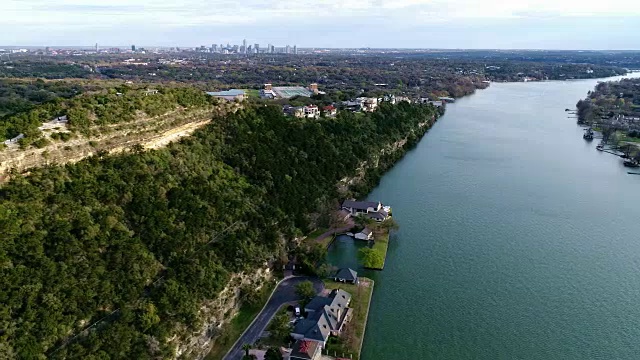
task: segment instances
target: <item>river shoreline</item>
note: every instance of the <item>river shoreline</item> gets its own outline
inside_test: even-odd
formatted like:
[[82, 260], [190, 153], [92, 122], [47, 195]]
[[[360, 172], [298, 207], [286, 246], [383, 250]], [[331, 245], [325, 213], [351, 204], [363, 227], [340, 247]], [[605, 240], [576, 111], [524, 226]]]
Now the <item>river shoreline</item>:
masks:
[[[640, 227], [634, 219], [640, 216], [640, 196], [634, 190], [638, 179], [618, 176], [625, 172], [581, 138], [582, 130], [566, 118], [565, 110], [602, 79], [588, 80], [493, 84], [487, 89], [448, 105], [446, 113], [426, 138], [385, 174], [368, 198], [393, 204], [394, 215], [400, 227], [389, 247], [385, 271], [365, 274], [377, 282], [370, 313], [377, 325], [367, 329], [362, 358], [368, 360], [394, 358], [466, 358], [491, 359], [497, 356], [512, 358], [584, 358], [604, 353], [620, 358], [631, 358], [640, 348], [628, 345], [640, 332], [633, 322], [639, 311], [630, 305], [640, 281], [633, 259], [640, 251], [632, 240]], [[593, 303], [602, 301], [612, 304], [605, 311]], [[609, 321], [614, 315], [620, 324], [615, 326]]]

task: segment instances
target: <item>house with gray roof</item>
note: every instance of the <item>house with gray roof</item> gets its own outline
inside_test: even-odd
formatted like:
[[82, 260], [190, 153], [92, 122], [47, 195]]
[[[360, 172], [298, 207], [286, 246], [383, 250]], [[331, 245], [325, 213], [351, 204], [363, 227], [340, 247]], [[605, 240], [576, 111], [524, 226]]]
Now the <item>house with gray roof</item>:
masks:
[[342, 204], [342, 209], [347, 211], [353, 216], [365, 216], [376, 221], [380, 222], [385, 220], [390, 217], [390, 207], [384, 205], [380, 202], [345, 200]]
[[357, 284], [358, 282], [357, 272], [354, 270], [350, 268], [343, 268], [338, 270], [336, 274], [334, 276], [334, 280], [337, 282], [341, 282]]
[[309, 340], [318, 342], [323, 349], [329, 337], [332, 336], [339, 336], [345, 323], [350, 319], [352, 310], [348, 307], [351, 300], [351, 296], [348, 292], [338, 289], [333, 291], [329, 297], [316, 296], [305, 308], [308, 317], [299, 321], [295, 326], [290, 335], [297, 340]]

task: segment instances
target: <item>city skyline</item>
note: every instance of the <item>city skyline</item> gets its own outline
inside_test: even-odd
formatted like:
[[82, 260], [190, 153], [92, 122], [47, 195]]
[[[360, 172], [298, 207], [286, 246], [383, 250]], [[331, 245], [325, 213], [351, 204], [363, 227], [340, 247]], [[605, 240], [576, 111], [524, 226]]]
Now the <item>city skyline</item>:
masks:
[[124, 0], [113, 0], [107, 4], [93, 0], [62, 0], [54, 4], [41, 0], [20, 1], [6, 0], [1, 3], [5, 35], [0, 46], [68, 46], [99, 43], [110, 44], [140, 44], [151, 47], [194, 47], [211, 43], [211, 39], [222, 39], [239, 44], [246, 38], [251, 43], [298, 44], [298, 48], [357, 48], [361, 47], [384, 48], [546, 49], [640, 49], [640, 39], [636, 35], [640, 30], [640, 1], [622, 0], [614, 5], [574, 0], [523, 0], [505, 3], [494, 0], [401, 0], [387, 3], [376, 0], [328, 0], [320, 6], [306, 0], [290, 4], [249, 1], [241, 3], [219, 0], [204, 4], [199, 1], [141, 0], [133, 4]]

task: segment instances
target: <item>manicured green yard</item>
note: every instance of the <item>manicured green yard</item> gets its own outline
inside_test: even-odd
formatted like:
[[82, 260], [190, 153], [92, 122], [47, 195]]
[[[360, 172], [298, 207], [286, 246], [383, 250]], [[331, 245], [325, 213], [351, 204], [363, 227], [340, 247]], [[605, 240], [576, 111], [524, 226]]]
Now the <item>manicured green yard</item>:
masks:
[[258, 305], [252, 307], [246, 306], [242, 306], [236, 316], [232, 319], [230, 323], [226, 325], [221, 329], [220, 334], [214, 341], [213, 346], [210, 352], [205, 358], [207, 360], [217, 360], [222, 359], [227, 352], [250, 324], [260, 311], [268, 299], [275, 285], [273, 282], [268, 282], [260, 293], [262, 300]]
[[640, 138], [636, 138], [627, 136], [626, 134], [621, 132], [618, 136], [620, 141], [627, 142], [640, 143]]
[[370, 248], [364, 248], [360, 250], [360, 258], [362, 265], [366, 268], [378, 270], [383, 270], [385, 263], [389, 240], [389, 232], [385, 230], [375, 231], [374, 238], [374, 245]]
[[[376, 251], [380, 253], [385, 261], [386, 261], [386, 257], [388, 248], [389, 238], [389, 232], [384, 232], [376, 233], [376, 237], [374, 239], [374, 244], [372, 248]], [[384, 268], [384, 261], [382, 265], [380, 269]]]
[[328, 354], [333, 356], [335, 352], [339, 356], [343, 356], [349, 358], [349, 354], [353, 354], [353, 359], [359, 359], [365, 332], [370, 303], [374, 284], [374, 281], [360, 276], [358, 285], [349, 284], [334, 282], [330, 280], [324, 280], [326, 289], [341, 289], [350, 293], [352, 297], [350, 306], [353, 310], [352, 318], [346, 325], [340, 338], [330, 340], [327, 345], [326, 349]]
[[246, 92], [247, 96], [247, 97], [252, 98], [258, 99], [260, 96], [260, 91], [255, 89], [245, 89], [244, 91]]

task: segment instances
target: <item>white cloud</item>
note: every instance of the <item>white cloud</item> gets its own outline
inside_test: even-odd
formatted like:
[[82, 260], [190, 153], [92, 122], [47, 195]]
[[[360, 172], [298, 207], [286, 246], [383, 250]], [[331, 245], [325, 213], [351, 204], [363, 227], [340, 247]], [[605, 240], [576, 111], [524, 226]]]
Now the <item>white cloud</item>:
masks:
[[[606, 29], [600, 26], [598, 32], [603, 32], [626, 17], [640, 16], [640, 0], [619, 0], [614, 3], [590, 0], [298, 0], [290, 2], [279, 0], [0, 0], [0, 14], [4, 32], [0, 36], [0, 45], [21, 44], [64, 44], [97, 41], [103, 43], [197, 44], [214, 40], [233, 41], [244, 36], [263, 42], [279, 41], [338, 46], [345, 44], [376, 46], [394, 45], [407, 40], [411, 46], [432, 46], [432, 33], [441, 32], [440, 38], [473, 38], [481, 27], [508, 24], [499, 31], [508, 35], [528, 21], [527, 37], [540, 29], [536, 25], [538, 19], [554, 19], [556, 24], [570, 23], [572, 19], [580, 23], [588, 23], [590, 19], [607, 18]], [[495, 43], [498, 36], [494, 31], [488, 38]], [[600, 47], [608, 46], [608, 40], [602, 41]], [[622, 30], [631, 35], [634, 31]], [[584, 31], [577, 35], [583, 38]], [[469, 30], [471, 25], [477, 30]]]
[[58, 25], [95, 26], [99, 24], [119, 25], [140, 23], [169, 26], [187, 26], [200, 24], [237, 25], [265, 22], [272, 20], [289, 20], [295, 22], [312, 19], [385, 17], [402, 21], [423, 17], [444, 21], [471, 18], [508, 18], [546, 16], [619, 16], [640, 15], [640, 0], [617, 0], [613, 6], [610, 2], [587, 0], [435, 0], [302, 0], [289, 2], [269, 0], [215, 0], [211, 1], [195, 0], [111, 0], [107, 2], [100, 0], [0, 0], [0, 12], [5, 23], [16, 26], [47, 26]]

